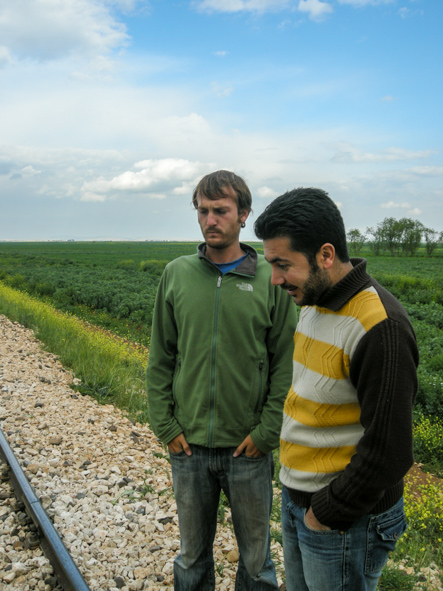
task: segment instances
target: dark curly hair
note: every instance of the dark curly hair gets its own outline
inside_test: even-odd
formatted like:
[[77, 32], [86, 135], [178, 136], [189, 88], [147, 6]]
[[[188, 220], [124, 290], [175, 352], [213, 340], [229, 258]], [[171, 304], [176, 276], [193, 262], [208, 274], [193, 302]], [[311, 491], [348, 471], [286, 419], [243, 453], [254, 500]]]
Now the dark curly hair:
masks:
[[296, 188], [278, 197], [267, 206], [263, 212], [257, 219], [254, 225], [255, 234], [259, 239], [266, 240], [278, 237], [289, 237], [292, 250], [303, 253], [311, 264], [315, 262], [315, 257], [323, 244], [328, 243], [333, 244], [337, 256], [341, 262], [349, 262], [349, 257], [346, 240], [346, 233], [342, 217], [336, 205], [325, 191], [315, 188]]

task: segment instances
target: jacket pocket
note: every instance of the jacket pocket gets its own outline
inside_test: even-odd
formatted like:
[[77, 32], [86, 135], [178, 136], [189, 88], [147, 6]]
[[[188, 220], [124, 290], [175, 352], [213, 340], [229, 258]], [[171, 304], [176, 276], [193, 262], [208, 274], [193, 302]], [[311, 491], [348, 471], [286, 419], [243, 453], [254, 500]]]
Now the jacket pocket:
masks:
[[181, 358], [177, 358], [176, 363], [176, 364], [173, 376], [172, 391], [174, 403], [174, 414], [176, 417], [179, 406], [177, 393], [178, 389], [177, 384], [180, 376], [181, 368]]

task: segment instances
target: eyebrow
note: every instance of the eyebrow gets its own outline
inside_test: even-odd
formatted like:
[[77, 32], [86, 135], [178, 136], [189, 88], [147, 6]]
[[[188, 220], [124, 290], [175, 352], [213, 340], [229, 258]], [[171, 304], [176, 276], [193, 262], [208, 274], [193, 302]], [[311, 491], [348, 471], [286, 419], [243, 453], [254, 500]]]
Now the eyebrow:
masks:
[[[216, 211], [224, 209], [228, 206], [226, 205], [221, 205], [213, 207], [213, 210], [217, 210]], [[207, 206], [200, 205], [196, 208], [199, 210], [206, 210], [210, 208]]]
[[273, 264], [277, 262], [284, 262], [288, 263], [289, 261], [288, 259], [282, 258], [277, 256], [271, 259], [267, 259], [265, 256], [265, 258], [269, 264]]

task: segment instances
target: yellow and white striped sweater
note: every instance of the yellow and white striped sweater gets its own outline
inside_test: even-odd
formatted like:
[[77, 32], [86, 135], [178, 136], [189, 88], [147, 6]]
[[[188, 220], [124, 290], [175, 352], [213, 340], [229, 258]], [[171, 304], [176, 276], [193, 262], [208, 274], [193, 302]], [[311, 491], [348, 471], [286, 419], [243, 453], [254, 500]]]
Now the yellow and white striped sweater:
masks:
[[[373, 466], [375, 458], [380, 456], [380, 445], [389, 453], [393, 433], [400, 434], [402, 429], [396, 430], [395, 408], [402, 403], [407, 416], [411, 416], [416, 387], [415, 373], [417, 362], [415, 338], [405, 311], [397, 301], [365, 273], [365, 261], [352, 261], [357, 266], [321, 300], [321, 306], [307, 306], [302, 308], [294, 339], [293, 382], [285, 402], [280, 451], [281, 468], [280, 479], [298, 501], [308, 506], [318, 498], [316, 517], [324, 524], [343, 528], [360, 515], [371, 511], [389, 486], [399, 481], [412, 462], [411, 433], [404, 441], [406, 446], [400, 472], [393, 483], [385, 481], [365, 499], [377, 473]], [[393, 338], [400, 327], [408, 333], [409, 339]], [[359, 499], [349, 494], [350, 478], [361, 480], [360, 486], [354, 480], [351, 485]], [[388, 426], [379, 413], [383, 406], [383, 413], [392, 413]], [[402, 493], [398, 485], [391, 502], [388, 495], [384, 501], [389, 504]], [[406, 362], [406, 382], [398, 373]], [[395, 396], [396, 401], [390, 409], [385, 400]], [[339, 477], [338, 486], [334, 488], [334, 481]], [[406, 430], [411, 428], [410, 420]]]

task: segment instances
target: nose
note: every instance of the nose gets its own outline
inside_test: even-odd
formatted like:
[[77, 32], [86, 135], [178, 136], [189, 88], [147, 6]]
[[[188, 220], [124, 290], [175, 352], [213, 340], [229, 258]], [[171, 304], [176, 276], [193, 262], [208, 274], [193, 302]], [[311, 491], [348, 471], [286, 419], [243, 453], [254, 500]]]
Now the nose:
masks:
[[281, 272], [277, 269], [273, 267], [272, 266], [271, 284], [276, 286], [281, 284], [284, 283], [284, 279], [281, 274]]
[[211, 227], [216, 225], [216, 217], [212, 212], [208, 212], [207, 219], [207, 225]]

